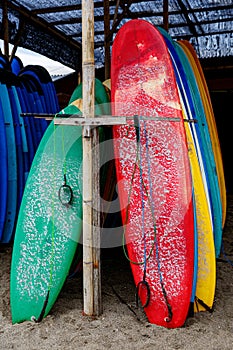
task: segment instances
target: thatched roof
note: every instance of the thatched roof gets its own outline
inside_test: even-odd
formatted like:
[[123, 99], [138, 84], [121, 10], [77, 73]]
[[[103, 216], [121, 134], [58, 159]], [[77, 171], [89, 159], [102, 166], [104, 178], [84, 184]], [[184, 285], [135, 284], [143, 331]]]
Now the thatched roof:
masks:
[[[104, 40], [105, 36], [104, 23], [104, 4], [110, 7], [105, 7], [110, 16], [110, 30], [106, 38], [112, 42], [117, 31], [123, 23], [133, 18], [142, 18], [162, 27], [168, 18], [168, 30], [173, 39], [185, 39], [190, 41], [196, 50], [200, 59], [233, 57], [233, 4], [232, 0], [158, 0], [153, 1], [127, 0], [94, 0], [95, 12], [95, 58], [97, 67], [103, 65], [104, 59]], [[0, 0], [0, 38], [4, 39], [4, 32], [7, 26], [3, 10], [5, 1], [7, 2], [8, 22], [8, 34], [9, 42], [37, 52], [56, 60], [72, 68], [77, 69], [81, 68], [82, 18], [81, 0]], [[168, 13], [164, 7], [168, 3]]]

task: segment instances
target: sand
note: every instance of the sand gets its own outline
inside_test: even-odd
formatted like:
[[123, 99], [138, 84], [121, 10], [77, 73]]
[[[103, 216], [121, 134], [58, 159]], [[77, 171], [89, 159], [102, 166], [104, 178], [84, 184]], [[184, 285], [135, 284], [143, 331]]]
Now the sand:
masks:
[[213, 313], [205, 312], [196, 313], [193, 317], [188, 318], [184, 326], [176, 329], [168, 329], [150, 324], [141, 308], [136, 308], [135, 299], [135, 289], [132, 276], [128, 262], [125, 258], [121, 248], [102, 253], [102, 291], [103, 313], [98, 317], [83, 316], [82, 311], [82, 276], [81, 272], [73, 278], [68, 279], [59, 297], [49, 315], [40, 323], [28, 322], [12, 325], [11, 320], [9, 291], [10, 267], [12, 247], [0, 246], [0, 349], [35, 350], [51, 349], [55, 350], [84, 349], [96, 350], [107, 349], [157, 349], [161, 350], [176, 349], [200, 349], [233, 350], [233, 267], [231, 263], [233, 259], [233, 196], [229, 195], [227, 217], [223, 235], [224, 249], [229, 260], [228, 262], [222, 253], [217, 262], [217, 281], [214, 308]]

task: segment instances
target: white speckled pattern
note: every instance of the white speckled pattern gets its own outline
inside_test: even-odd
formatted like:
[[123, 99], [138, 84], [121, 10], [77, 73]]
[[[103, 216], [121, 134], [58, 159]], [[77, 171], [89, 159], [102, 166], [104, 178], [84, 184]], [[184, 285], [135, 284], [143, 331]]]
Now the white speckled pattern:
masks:
[[[18, 298], [17, 305], [13, 307], [12, 314], [13, 319], [17, 318], [30, 319], [32, 315], [37, 318], [40, 314], [48, 291], [51, 291], [47, 311], [51, 308], [64, 282], [78, 242], [82, 226], [82, 207], [81, 203], [82, 177], [81, 167], [82, 163], [82, 147], [81, 128], [77, 127], [62, 126], [56, 127], [51, 123], [42, 140], [35, 157], [26, 186], [17, 224], [14, 246], [20, 249], [14, 252], [12, 264], [11, 289], [12, 297]], [[64, 184], [64, 175], [66, 171], [67, 183], [73, 190], [73, 202], [67, 207], [61, 204], [58, 195], [59, 188]], [[24, 310], [20, 314], [20, 305]]]

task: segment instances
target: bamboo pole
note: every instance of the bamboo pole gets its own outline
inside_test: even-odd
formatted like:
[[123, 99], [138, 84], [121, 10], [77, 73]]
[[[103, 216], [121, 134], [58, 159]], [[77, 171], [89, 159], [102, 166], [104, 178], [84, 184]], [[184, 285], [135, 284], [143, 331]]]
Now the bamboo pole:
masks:
[[[83, 277], [84, 315], [99, 315], [102, 313], [101, 294], [101, 277], [100, 254], [100, 235], [99, 186], [99, 168], [98, 131], [97, 127], [91, 130], [89, 126], [83, 127]], [[83, 83], [83, 114], [84, 118], [94, 118], [95, 113], [94, 109], [95, 89], [94, 82], [95, 76], [94, 53], [94, 5], [93, 0], [82, 0], [82, 61]]]

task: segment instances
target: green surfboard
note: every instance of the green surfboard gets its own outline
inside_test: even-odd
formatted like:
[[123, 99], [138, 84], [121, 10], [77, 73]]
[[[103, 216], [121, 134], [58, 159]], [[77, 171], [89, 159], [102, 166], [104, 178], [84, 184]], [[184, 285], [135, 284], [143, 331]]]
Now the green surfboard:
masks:
[[[54, 125], [53, 120], [44, 134], [33, 161], [26, 185], [18, 218], [13, 249], [10, 282], [10, 298], [12, 318], [12, 323], [18, 323], [27, 320], [41, 321], [50, 311], [56, 300], [66, 279], [75, 254], [82, 230], [82, 127], [76, 126]], [[96, 104], [96, 114], [108, 114], [107, 108], [108, 96], [104, 87], [100, 81], [96, 80], [95, 85], [96, 102], [103, 103], [104, 108]], [[59, 112], [70, 114], [81, 113], [73, 99], [67, 108]], [[82, 90], [79, 85], [75, 99], [82, 99]]]

